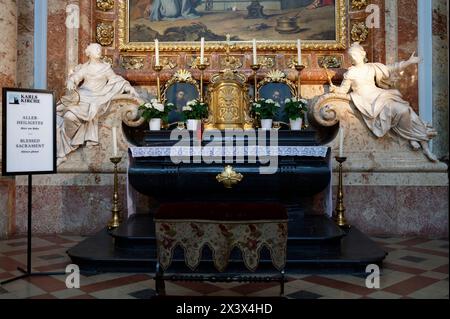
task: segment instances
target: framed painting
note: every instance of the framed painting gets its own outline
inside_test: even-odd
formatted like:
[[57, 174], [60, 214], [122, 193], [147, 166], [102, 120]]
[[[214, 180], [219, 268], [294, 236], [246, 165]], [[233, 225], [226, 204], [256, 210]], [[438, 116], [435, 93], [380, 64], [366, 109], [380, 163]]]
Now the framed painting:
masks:
[[199, 42], [201, 37], [205, 38], [207, 51], [213, 51], [224, 50], [227, 38], [233, 42], [232, 50], [247, 50], [252, 48], [252, 40], [256, 38], [259, 50], [296, 50], [296, 39], [302, 39], [302, 49], [317, 50], [343, 50], [346, 46], [346, 13], [345, 0], [262, 0], [256, 1], [234, 0], [120, 0], [119, 13], [119, 47], [121, 51], [154, 51], [154, 39], [160, 39], [160, 51], [197, 51], [201, 48]]

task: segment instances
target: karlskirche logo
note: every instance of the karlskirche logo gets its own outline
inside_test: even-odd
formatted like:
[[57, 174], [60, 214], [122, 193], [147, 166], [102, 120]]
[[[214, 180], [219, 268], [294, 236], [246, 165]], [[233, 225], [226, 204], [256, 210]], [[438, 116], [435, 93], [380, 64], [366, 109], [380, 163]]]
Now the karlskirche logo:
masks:
[[8, 104], [20, 105], [20, 94], [11, 94], [9, 95]]

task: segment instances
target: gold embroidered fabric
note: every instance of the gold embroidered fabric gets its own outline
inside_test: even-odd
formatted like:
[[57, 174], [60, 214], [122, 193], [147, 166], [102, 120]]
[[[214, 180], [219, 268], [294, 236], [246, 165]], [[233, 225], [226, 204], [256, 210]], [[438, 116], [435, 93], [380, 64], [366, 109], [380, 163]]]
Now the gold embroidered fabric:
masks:
[[255, 271], [259, 263], [261, 249], [265, 247], [269, 250], [274, 267], [280, 271], [284, 268], [286, 261], [287, 231], [287, 220], [251, 221], [228, 222], [199, 220], [155, 220], [158, 256], [161, 267], [165, 270], [171, 265], [174, 248], [180, 246], [184, 251], [185, 261], [188, 267], [195, 270], [199, 264], [203, 248], [208, 245], [213, 253], [213, 262], [218, 271], [223, 272], [227, 267], [231, 250], [235, 247], [240, 249], [245, 266], [251, 271]]

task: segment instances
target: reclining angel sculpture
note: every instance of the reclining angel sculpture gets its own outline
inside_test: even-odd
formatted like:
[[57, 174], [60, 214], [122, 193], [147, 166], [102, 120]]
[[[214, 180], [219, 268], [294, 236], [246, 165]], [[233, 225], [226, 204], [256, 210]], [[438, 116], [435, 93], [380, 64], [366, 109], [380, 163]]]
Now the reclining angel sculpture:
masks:
[[390, 81], [391, 75], [396, 72], [400, 72], [410, 65], [419, 63], [420, 59], [412, 54], [409, 60], [396, 63], [392, 65], [385, 65], [381, 63], [366, 63], [366, 53], [364, 49], [360, 44], [356, 42], [348, 50], [352, 65], [344, 75], [344, 79], [339, 88], [331, 84], [330, 92], [345, 94], [351, 91], [350, 96], [354, 104], [361, 114], [367, 126], [373, 133], [376, 137], [382, 137], [391, 130], [402, 138], [407, 139], [414, 150], [418, 150], [421, 148], [426, 157], [432, 161], [437, 161], [436, 156], [429, 150], [428, 142], [438, 134], [431, 126], [423, 122], [411, 107], [409, 103], [403, 99], [401, 93], [397, 90], [392, 88]]
[[111, 101], [115, 96], [125, 92], [130, 94], [134, 97], [138, 97], [137, 93], [130, 83], [120, 76], [115, 74], [111, 67], [108, 63], [102, 61], [102, 50], [99, 44], [94, 43], [89, 45], [85, 51], [86, 55], [89, 59], [88, 63], [78, 65], [69, 77], [67, 81], [67, 89], [73, 93], [65, 95], [57, 106], [57, 166], [65, 161], [68, 154], [85, 144], [89, 147], [91, 147], [99, 144], [98, 137], [98, 118], [107, 111], [110, 105]]

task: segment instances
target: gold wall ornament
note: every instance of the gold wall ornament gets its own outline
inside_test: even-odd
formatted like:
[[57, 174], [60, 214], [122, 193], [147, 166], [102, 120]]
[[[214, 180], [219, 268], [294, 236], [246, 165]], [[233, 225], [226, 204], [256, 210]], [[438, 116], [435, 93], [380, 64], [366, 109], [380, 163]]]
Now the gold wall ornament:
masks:
[[[295, 69], [295, 66], [298, 65], [297, 56], [291, 56], [288, 61], [286, 66], [289, 68]], [[302, 55], [302, 65], [306, 66], [304, 67], [309, 67], [310, 63], [309, 62], [309, 58], [307, 58]]]
[[266, 76], [263, 80], [258, 83], [257, 88], [260, 96], [260, 92], [262, 88], [262, 87], [270, 83], [283, 83], [287, 85], [292, 95], [293, 96], [297, 96], [297, 90], [296, 86], [293, 82], [288, 79], [285, 73], [279, 70], [273, 70], [269, 72], [268, 72]]
[[[335, 20], [336, 40], [306, 40], [302, 42], [302, 49], [307, 50], [345, 50], [347, 46], [347, 17], [346, 0], [335, 0]], [[129, 0], [119, 0], [118, 37], [118, 47], [120, 51], [145, 51], [150, 52], [154, 51], [154, 42], [131, 42], [129, 33], [130, 29], [130, 13]], [[200, 52], [200, 44], [197, 40], [196, 42], [160, 42], [159, 47], [162, 52], [177, 52], [181, 51], [192, 52]], [[288, 51], [297, 52], [296, 39], [288, 41], [261, 41], [258, 45], [258, 50], [265, 51]], [[226, 51], [226, 45], [227, 41], [210, 41], [204, 49], [209, 52]], [[252, 47], [251, 41], [233, 41], [233, 45], [231, 46], [231, 50], [236, 52], [251, 51]]]
[[103, 56], [102, 59], [102, 61], [111, 65], [112, 67], [113, 65], [113, 57], [111, 56]]
[[161, 61], [160, 62], [163, 67], [164, 70], [171, 69], [169, 70], [176, 68], [178, 65], [174, 60], [169, 57], [160, 57]]
[[97, 10], [98, 9], [104, 11], [109, 11], [113, 9], [114, 7], [114, 0], [97, 0], [96, 3]]
[[207, 99], [209, 107], [209, 116], [205, 123], [205, 130], [218, 129], [222, 130], [235, 128], [248, 129], [253, 128], [253, 121], [249, 115], [249, 102], [247, 81], [247, 77], [243, 74], [232, 70], [227, 69], [211, 76], [210, 84], [208, 87], [208, 94]]
[[352, 8], [360, 10], [368, 5], [368, 4], [367, 0], [352, 0], [351, 2]]
[[114, 38], [114, 27], [112, 23], [108, 22], [99, 22], [96, 27], [96, 38], [97, 42], [103, 46], [109, 46], [113, 44]]
[[223, 69], [228, 69], [235, 70], [241, 68], [243, 65], [241, 57], [227, 55], [220, 58], [220, 68]]
[[320, 56], [318, 59], [318, 63], [319, 67], [335, 68], [339, 68], [341, 67], [343, 62], [341, 56], [337, 56], [333, 55], [334, 56], [328, 55], [326, 56]]
[[144, 65], [145, 57], [129, 56], [123, 56], [122, 58], [122, 62], [121, 64], [124, 69], [129, 70], [140, 70], [144, 68]]
[[[200, 64], [200, 57], [191, 57], [190, 62], [187, 64], [193, 69], [198, 69], [198, 67]], [[210, 65], [210, 60], [205, 55], [204, 60], [204, 64], [206, 65]]]
[[181, 69], [174, 73], [172, 77], [165, 83], [161, 99], [163, 103], [164, 103], [168, 102], [168, 98], [167, 93], [168, 89], [173, 85], [177, 83], [187, 83], [193, 85], [196, 89], [200, 97], [200, 88], [198, 82], [193, 78], [191, 73], [185, 69]]
[[272, 69], [275, 65], [275, 57], [264, 56], [260, 56], [256, 59], [258, 60], [258, 64], [261, 65], [262, 68]]
[[233, 167], [229, 165], [225, 166], [224, 171], [216, 176], [216, 179], [218, 182], [223, 184], [225, 188], [231, 188], [238, 183], [242, 181], [243, 177], [243, 175], [234, 171]]
[[364, 22], [360, 22], [353, 24], [351, 31], [351, 38], [353, 42], [360, 42], [360, 43], [364, 42], [367, 38], [369, 33], [369, 29], [368, 28], [365, 24]]

